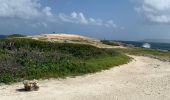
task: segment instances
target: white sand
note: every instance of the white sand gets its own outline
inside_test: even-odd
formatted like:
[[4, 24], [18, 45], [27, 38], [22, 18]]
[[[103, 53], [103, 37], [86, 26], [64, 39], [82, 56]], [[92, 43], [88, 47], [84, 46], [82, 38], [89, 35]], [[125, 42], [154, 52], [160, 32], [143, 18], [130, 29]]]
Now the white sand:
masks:
[[39, 91], [28, 92], [16, 91], [16, 89], [21, 89], [22, 87], [22, 83], [19, 83], [7, 86], [6, 85], [0, 86], [0, 100], [170, 100], [170, 63], [166, 62], [164, 62], [149, 58], [145, 57], [131, 56], [136, 59], [135, 60], [128, 64], [114, 68], [101, 72], [94, 74], [89, 75], [81, 76], [75, 78], [59, 79], [61, 80], [53, 79], [40, 81], [41, 86]]

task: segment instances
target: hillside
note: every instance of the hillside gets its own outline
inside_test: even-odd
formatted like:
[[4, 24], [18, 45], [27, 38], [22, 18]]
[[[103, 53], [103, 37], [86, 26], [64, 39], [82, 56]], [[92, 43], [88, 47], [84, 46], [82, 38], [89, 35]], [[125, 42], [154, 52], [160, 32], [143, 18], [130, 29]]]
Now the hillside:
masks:
[[93, 38], [82, 36], [81, 35], [69, 34], [58, 33], [56, 34], [44, 34], [29, 36], [26, 37], [29, 38], [37, 40], [46, 41], [61, 43], [70, 43], [85, 44], [91, 45], [101, 48], [109, 48], [120, 47], [117, 45], [118, 46], [113, 46], [102, 43], [101, 40], [100, 40]]
[[[44, 41], [37, 40], [25, 38], [25, 37], [20, 38], [12, 37], [14, 38], [10, 38], [0, 39], [0, 84], [1, 82], [5, 83], [21, 81], [25, 79], [30, 79], [49, 78], [54, 77], [54, 78], [70, 76], [80, 75], [88, 73], [92, 73], [96, 72], [116, 66], [122, 64], [129, 62], [129, 58], [125, 55], [110, 49], [106, 49], [98, 48], [97, 47], [86, 44], [61, 43]], [[48, 37], [52, 36], [54, 35], [48, 35]]]

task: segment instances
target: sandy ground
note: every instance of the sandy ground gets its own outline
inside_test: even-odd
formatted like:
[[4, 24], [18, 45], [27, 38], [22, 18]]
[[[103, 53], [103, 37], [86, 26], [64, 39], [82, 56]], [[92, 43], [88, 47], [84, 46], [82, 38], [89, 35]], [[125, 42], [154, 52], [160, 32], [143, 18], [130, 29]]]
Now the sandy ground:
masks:
[[101, 48], [127, 48], [122, 45], [118, 46], [112, 46], [104, 44], [97, 39], [84, 36], [73, 34], [55, 33], [57, 34], [42, 34], [38, 35], [28, 36], [26, 37], [31, 38], [37, 40], [48, 41], [52, 42], [65, 43], [74, 43], [83, 44], [87, 44], [95, 46]]
[[128, 64], [116, 67], [109, 70], [103, 71], [95, 74], [80, 76], [75, 78], [59, 79], [53, 79], [40, 81], [41, 86], [39, 91], [28, 92], [20, 91], [21, 88], [22, 90], [22, 83], [18, 83], [11, 85], [6, 85], [0, 86], [0, 100], [170, 100], [170, 63], [168, 62], [164, 62], [149, 58], [145, 57], [131, 56], [135, 59], [134, 60]]

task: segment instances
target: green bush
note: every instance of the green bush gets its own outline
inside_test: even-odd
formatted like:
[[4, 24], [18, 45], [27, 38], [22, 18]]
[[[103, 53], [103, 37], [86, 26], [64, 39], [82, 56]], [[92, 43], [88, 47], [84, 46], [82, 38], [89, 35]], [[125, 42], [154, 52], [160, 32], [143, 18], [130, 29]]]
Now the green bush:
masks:
[[170, 57], [170, 52], [166, 51], [159, 50], [153, 49], [140, 48], [136, 47], [130, 47], [132, 48], [120, 49], [122, 48], [116, 49], [114, 50], [118, 51], [122, 53], [125, 53], [135, 55], [147, 55], [145, 56], [150, 55], [164, 57]]
[[8, 35], [7, 38], [12, 38], [21, 37], [25, 37], [25, 35], [19, 34], [11, 34], [13, 35]]
[[119, 44], [113, 41], [107, 40], [101, 40], [102, 43], [108, 45], [115, 46], [119, 46]]
[[58, 77], [62, 77], [78, 75], [100, 71], [104, 69], [107, 69], [113, 66], [126, 63], [128, 61], [128, 57], [110, 49], [101, 49], [93, 46], [81, 44], [58, 43], [55, 43], [39, 41], [30, 39], [22, 38], [8, 38], [6, 39], [1, 39], [0, 42], [0, 82], [2, 82], [6, 83], [20, 81], [24, 79], [36, 79], [43, 78]]

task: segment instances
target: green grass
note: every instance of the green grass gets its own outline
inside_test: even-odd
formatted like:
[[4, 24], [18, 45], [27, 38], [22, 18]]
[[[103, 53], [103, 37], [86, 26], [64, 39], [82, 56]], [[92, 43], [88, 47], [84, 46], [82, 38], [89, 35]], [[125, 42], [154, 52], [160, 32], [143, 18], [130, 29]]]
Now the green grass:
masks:
[[8, 35], [7, 38], [14, 38], [21, 37], [25, 37], [25, 35], [19, 34], [11, 34], [13, 35]]
[[153, 49], [149, 49], [141, 48], [137, 48], [133, 47], [135, 48], [132, 47], [131, 48], [121, 49], [117, 49], [117, 51], [121, 51], [120, 52], [134, 55], [152, 55], [159, 56], [170, 57], [170, 52], [169, 51], [165, 51]]
[[0, 39], [0, 83], [7, 83], [21, 81], [25, 79], [29, 79], [29, 80], [33, 79], [48, 78], [54, 77], [55, 78], [61, 77], [63, 78], [69, 76], [83, 75], [84, 74], [97, 72], [102, 70], [111, 68], [111, 67], [126, 63], [129, 61], [129, 57], [113, 50], [109, 49], [101, 49], [93, 46], [80, 44], [59, 43], [55, 43], [39, 41], [30, 39], [16, 38], [8, 38], [4, 39]]
[[119, 44], [113, 41], [107, 40], [101, 40], [102, 43], [108, 45], [115, 46], [119, 46]]

